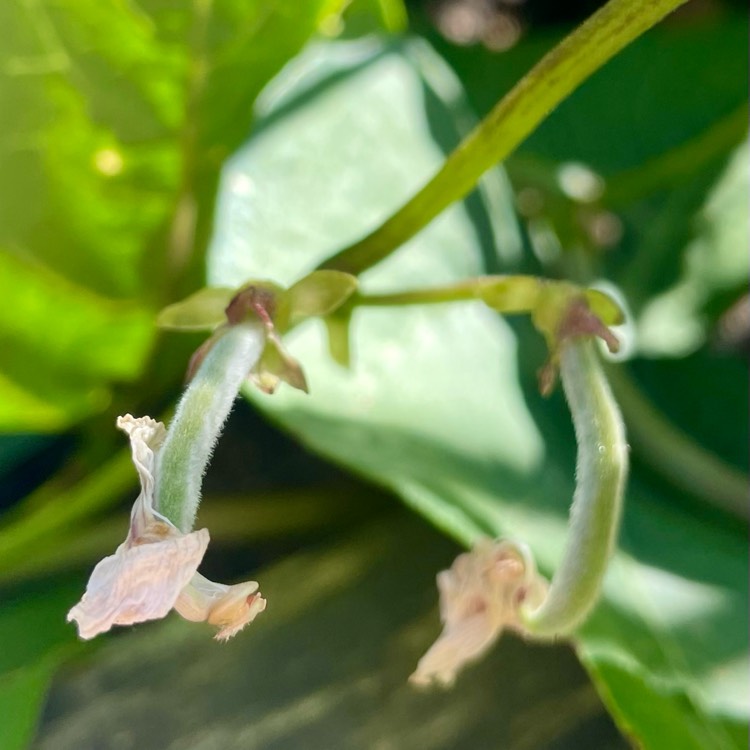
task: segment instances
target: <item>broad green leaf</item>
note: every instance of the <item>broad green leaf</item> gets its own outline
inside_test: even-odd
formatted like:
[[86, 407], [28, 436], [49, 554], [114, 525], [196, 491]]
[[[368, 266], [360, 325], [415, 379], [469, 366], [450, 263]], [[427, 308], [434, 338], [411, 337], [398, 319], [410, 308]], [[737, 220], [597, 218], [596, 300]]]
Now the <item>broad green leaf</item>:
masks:
[[147, 623], [120, 637], [107, 639], [96, 658], [61, 675], [53, 687], [36, 746], [40, 750], [70, 750], [110, 746], [124, 736], [140, 750], [161, 750], [170, 746], [193, 750], [204, 748], [347, 750], [383, 747], [446, 750], [471, 747], [528, 750], [549, 747], [571, 750], [588, 747], [624, 750], [627, 746], [608, 720], [592, 686], [566, 647], [536, 648], [511, 637], [503, 641], [491, 658], [464, 673], [453, 691], [418, 692], [405, 682], [421, 654], [438, 632], [434, 573], [449, 563], [458, 550], [424, 524], [392, 513], [387, 521], [369, 524], [318, 549], [297, 554], [268, 569], [254, 572], [269, 603], [266, 612], [236, 638], [225, 644], [215, 644], [206, 625], [187, 623], [172, 615], [166, 623]]
[[62, 584], [57, 580], [54, 587], [46, 586], [40, 591], [33, 591], [4, 597], [0, 620], [0, 642], [3, 646], [0, 656], [0, 746], [5, 750], [23, 750], [28, 747], [36, 726], [50, 682], [60, 663], [82, 645], [71, 639], [71, 629], [65, 622], [65, 613], [76, 597], [75, 592], [82, 583], [76, 579], [75, 586]]
[[[561, 553], [573, 484], [575, 443], [561, 397], [543, 404], [533, 390], [533, 369], [541, 364], [536, 340], [528, 325], [517, 343], [513, 330], [479, 303], [394, 309], [357, 309], [350, 324], [354, 367], [348, 372], [329, 360], [322, 326], [311, 321], [290, 335], [290, 349], [303, 365], [311, 386], [309, 397], [284, 389], [270, 399], [248, 391], [247, 396], [311, 448], [399, 493], [410, 505], [454, 537], [468, 543], [481, 532], [527, 540], [545, 571], [552, 572]], [[334, 250], [361, 236], [411, 194], [436, 168], [448, 143], [437, 138], [437, 122], [445, 129], [455, 97], [455, 81], [421, 45], [381, 51], [349, 46], [318, 47], [274, 83], [269, 98], [285, 111], [269, 112], [266, 124], [227, 170], [223, 216], [232, 218], [220, 231], [210, 257], [209, 283], [229, 285], [260, 274], [286, 284], [295, 281]], [[735, 678], [747, 663], [747, 550], [742, 529], [692, 515], [678, 496], [658, 493], [635, 476], [629, 494], [621, 546], [606, 585], [604, 601], [578, 639], [580, 651], [607, 700], [607, 680], [619, 674], [608, 666], [626, 657], [640, 676], [644, 689], [663, 699], [665, 683], [672, 693], [687, 696], [665, 720], [662, 734], [678, 743], [687, 731], [699, 743], [716, 722], [747, 720], [747, 686]], [[495, 191], [482, 190], [470, 205], [454, 206], [393, 256], [361, 278], [362, 291], [390, 291], [446, 283], [497, 268], [493, 247], [513, 259], [515, 228], [501, 176], [494, 173]], [[612, 687], [612, 709], [647, 747], [661, 748], [628, 707], [628, 696]], [[736, 734], [716, 737], [716, 748], [735, 747]], [[489, 215], [504, 218], [503, 233], [493, 235]], [[524, 362], [519, 382], [518, 345], [532, 364]]]
[[5, 314], [0, 314], [0, 343], [5, 353], [0, 383], [3, 390], [0, 411], [0, 430], [10, 431], [28, 428], [41, 431], [60, 429], [71, 416], [83, 416], [87, 410], [107, 404], [106, 392], [101, 388], [104, 382], [133, 379], [139, 373], [150, 345], [150, 315], [139, 305], [104, 297], [45, 268], [8, 254], [0, 254], [0, 293], [5, 302]]
[[0, 275], [4, 304], [0, 319], [0, 338], [4, 351], [0, 391], [0, 429], [58, 430], [108, 405], [112, 383], [135, 379], [141, 372], [155, 332], [151, 323], [154, 307], [195, 287], [209, 231], [219, 170], [224, 159], [245, 139], [252, 121], [252, 105], [263, 85], [299, 50], [324, 19], [340, 15], [342, 2], [303, 0], [290, 9], [256, 0], [226, 0], [170, 6], [154, 0], [134, 4], [107, 0], [78, 0], [62, 3], [34, 3], [12, 0], [0, 6], [0, 23], [4, 36], [0, 57]]
[[4, 719], [0, 726], [0, 745], [6, 750], [24, 750], [29, 746], [41, 711], [44, 698], [58, 661], [54, 659], [48, 659], [32, 665], [24, 667], [8, 675], [0, 675], [0, 711]]

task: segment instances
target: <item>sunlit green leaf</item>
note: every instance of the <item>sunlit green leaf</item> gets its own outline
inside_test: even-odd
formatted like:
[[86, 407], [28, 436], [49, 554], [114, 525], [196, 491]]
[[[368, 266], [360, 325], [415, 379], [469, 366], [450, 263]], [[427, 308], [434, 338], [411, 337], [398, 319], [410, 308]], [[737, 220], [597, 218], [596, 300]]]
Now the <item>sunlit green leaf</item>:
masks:
[[[345, 371], [329, 359], [320, 325], [307, 323], [290, 338], [290, 350], [302, 362], [310, 383], [310, 397], [283, 389], [270, 400], [248, 391], [248, 396], [313, 449], [397, 491], [413, 507], [456, 538], [468, 542], [482, 532], [527, 540], [546, 572], [553, 571], [566, 536], [566, 514], [573, 488], [575, 442], [561, 398], [543, 404], [533, 394], [533, 370], [542, 360], [523, 365], [520, 382], [513, 331], [476, 302], [402, 309], [356, 309], [351, 325], [353, 369]], [[437, 166], [446, 142], [436, 142], [431, 124], [448, 120], [434, 89], [439, 64], [431, 59], [429, 85], [420, 75], [425, 50], [381, 53], [334, 47], [327, 58], [321, 48], [308, 54], [309, 75], [297, 66], [278, 87], [292, 116], [270, 122], [230, 166], [228, 184], [242, 184], [244, 173], [251, 174], [256, 187], [245, 238], [232, 235], [214, 246], [210, 266], [210, 282], [227, 285], [262, 272], [288, 284], [335, 249], [358, 237], [407, 197]], [[695, 516], [673, 496], [634, 478], [629, 494], [621, 547], [606, 584], [604, 601], [579, 638], [581, 652], [607, 698], [608, 665], [622, 653], [636, 666], [645, 691], [662, 697], [665, 682], [687, 699], [665, 718], [662, 734], [678, 745], [688, 723], [699, 723], [694, 737], [703, 737], [717, 721], [747, 721], [747, 686], [732, 677], [746, 663], [747, 551], [743, 533], [735, 527]], [[459, 280], [494, 268], [494, 258], [486, 252], [487, 212], [508, 216], [507, 192], [493, 202], [483, 193], [480, 205], [453, 208], [361, 281], [364, 291], [391, 291]], [[656, 747], [647, 724], [640, 728], [637, 712], [624, 705], [620, 712], [646, 747]], [[236, 213], [244, 212], [246, 195], [232, 190], [223, 197]], [[528, 361], [536, 354], [532, 332], [518, 342]], [[500, 248], [513, 240], [513, 226], [504, 227], [510, 234], [491, 241]], [[288, 88], [292, 79], [306, 95], [296, 102]], [[344, 55], [357, 64], [348, 75], [340, 74]], [[736, 734], [730, 734], [715, 747], [735, 747]], [[285, 205], [284, 221], [273, 220]], [[322, 206], [315, 197], [332, 196]]]
[[0, 318], [0, 337], [4, 350], [0, 391], [0, 429], [58, 430], [108, 405], [112, 383], [133, 380], [142, 370], [154, 333], [151, 310], [197, 286], [221, 164], [246, 137], [253, 117], [252, 104], [262, 87], [317, 29], [324, 15], [336, 17], [344, 4], [327, 0], [302, 0], [293, 10], [259, 1], [231, 0], [170, 6], [154, 0], [131, 4], [108, 0], [78, 0], [67, 3], [1, 3], [0, 21], [5, 36], [0, 55], [0, 265], [4, 306]]

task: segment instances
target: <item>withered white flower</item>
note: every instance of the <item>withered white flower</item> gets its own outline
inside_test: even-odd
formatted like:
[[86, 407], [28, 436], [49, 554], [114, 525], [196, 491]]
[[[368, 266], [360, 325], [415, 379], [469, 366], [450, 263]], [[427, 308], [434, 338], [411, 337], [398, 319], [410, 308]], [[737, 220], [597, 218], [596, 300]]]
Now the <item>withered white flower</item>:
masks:
[[459, 555], [449, 570], [441, 571], [437, 577], [440, 600], [440, 618], [445, 628], [437, 640], [420, 660], [410, 680], [414, 685], [423, 686], [435, 683], [450, 686], [463, 666], [481, 657], [496, 640], [504, 628], [522, 630], [519, 613], [521, 605], [535, 607], [543, 600], [547, 589], [547, 581], [537, 573], [533, 558], [525, 546], [508, 541], [494, 541], [484, 538], [479, 540], [472, 551]]
[[210, 541], [206, 528], [185, 534], [154, 509], [157, 456], [167, 433], [164, 425], [148, 417], [137, 418], [127, 415], [117, 419], [117, 426], [129, 435], [133, 460], [141, 482], [141, 491], [132, 509], [128, 536], [112, 555], [99, 562], [92, 573], [84, 596], [69, 612], [67, 621], [76, 621], [81, 639], [90, 639], [116, 625], [126, 625], [164, 617], [173, 607], [189, 621], [206, 621], [221, 628], [216, 637], [224, 641], [240, 630], [266, 607], [255, 581], [230, 587], [212, 582], [196, 572]]

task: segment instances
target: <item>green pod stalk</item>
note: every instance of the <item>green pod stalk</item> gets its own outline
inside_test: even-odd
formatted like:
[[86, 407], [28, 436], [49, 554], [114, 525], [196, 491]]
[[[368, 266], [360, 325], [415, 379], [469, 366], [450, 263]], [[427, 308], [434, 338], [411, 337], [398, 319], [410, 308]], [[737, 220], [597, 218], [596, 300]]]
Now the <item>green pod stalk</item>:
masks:
[[628, 450], [622, 418], [607, 381], [593, 340], [588, 337], [565, 341], [560, 356], [560, 375], [573, 420], [578, 447], [575, 490], [570, 515], [568, 540], [562, 561], [554, 575], [547, 595], [542, 603], [532, 611], [522, 610], [521, 614], [524, 627], [531, 636], [552, 637], [569, 634], [584, 620], [599, 598], [603, 578], [615, 545], [621, 519], [625, 484], [628, 467]]
[[156, 510], [173, 523], [184, 533], [191, 531], [200, 501], [202, 480], [214, 447], [240, 388], [254, 366], [258, 363], [265, 345], [265, 334], [262, 323], [258, 320], [229, 326], [213, 345], [206, 355], [180, 400], [158, 459], [156, 493]]

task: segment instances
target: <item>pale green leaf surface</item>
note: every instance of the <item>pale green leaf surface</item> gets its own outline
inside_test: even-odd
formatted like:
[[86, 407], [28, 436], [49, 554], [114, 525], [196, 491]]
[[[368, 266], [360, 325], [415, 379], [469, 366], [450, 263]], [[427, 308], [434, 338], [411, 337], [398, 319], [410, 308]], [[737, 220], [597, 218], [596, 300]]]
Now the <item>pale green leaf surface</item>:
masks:
[[[357, 309], [351, 324], [354, 367], [350, 372], [329, 361], [321, 324], [307, 324], [290, 336], [290, 350], [302, 363], [309, 380], [309, 397], [284, 389], [270, 399], [248, 391], [248, 396], [313, 449], [399, 492], [409, 504], [453, 536], [468, 543], [480, 533], [515, 536], [530, 543], [544, 569], [550, 573], [561, 554], [573, 481], [574, 440], [559, 398], [543, 407], [533, 394], [525, 401], [520, 387], [515, 337], [510, 328], [478, 303], [403, 309]], [[305, 60], [315, 72], [306, 77], [301, 63], [272, 88], [285, 119], [270, 113], [266, 125], [227, 169], [219, 232], [210, 257], [209, 283], [230, 285], [260, 275], [290, 284], [332, 251], [363, 234], [408, 196], [438, 166], [444, 144], [435, 140], [434, 122], [446, 123], [447, 111], [420, 77], [420, 64], [429, 68], [431, 85], [439, 74], [439, 62], [412, 48], [380, 54], [351, 46], [334, 48], [328, 63], [334, 74], [326, 81], [323, 48], [311, 51]], [[747, 719], [747, 686], [734, 678], [747, 659], [746, 626], [747, 551], [742, 533], [731, 528], [707, 526], [636, 481], [631, 484], [620, 553], [607, 580], [604, 602], [580, 636], [580, 652], [606, 693], [608, 666], [625, 658], [641, 671], [644, 688], [659, 696], [664, 684], [695, 710], [693, 715], [679, 709], [663, 731], [677, 740], [687, 729], [698, 743], [718, 716]], [[507, 194], [482, 192], [480, 206], [455, 206], [362, 280], [363, 291], [389, 291], [448, 282], [497, 268], [487, 243], [507, 252], [516, 234], [511, 224], [493, 238], [486, 213], [509, 217]], [[612, 711], [626, 715], [647, 747], [651, 747], [647, 725], [640, 732], [637, 712], [628, 710], [629, 692], [613, 690]], [[734, 747], [733, 736], [717, 735], [715, 748]], [[294, 102], [290, 81], [306, 94]], [[340, 68], [348, 61], [353, 73], [342, 77]], [[533, 390], [529, 371], [521, 382]]]

